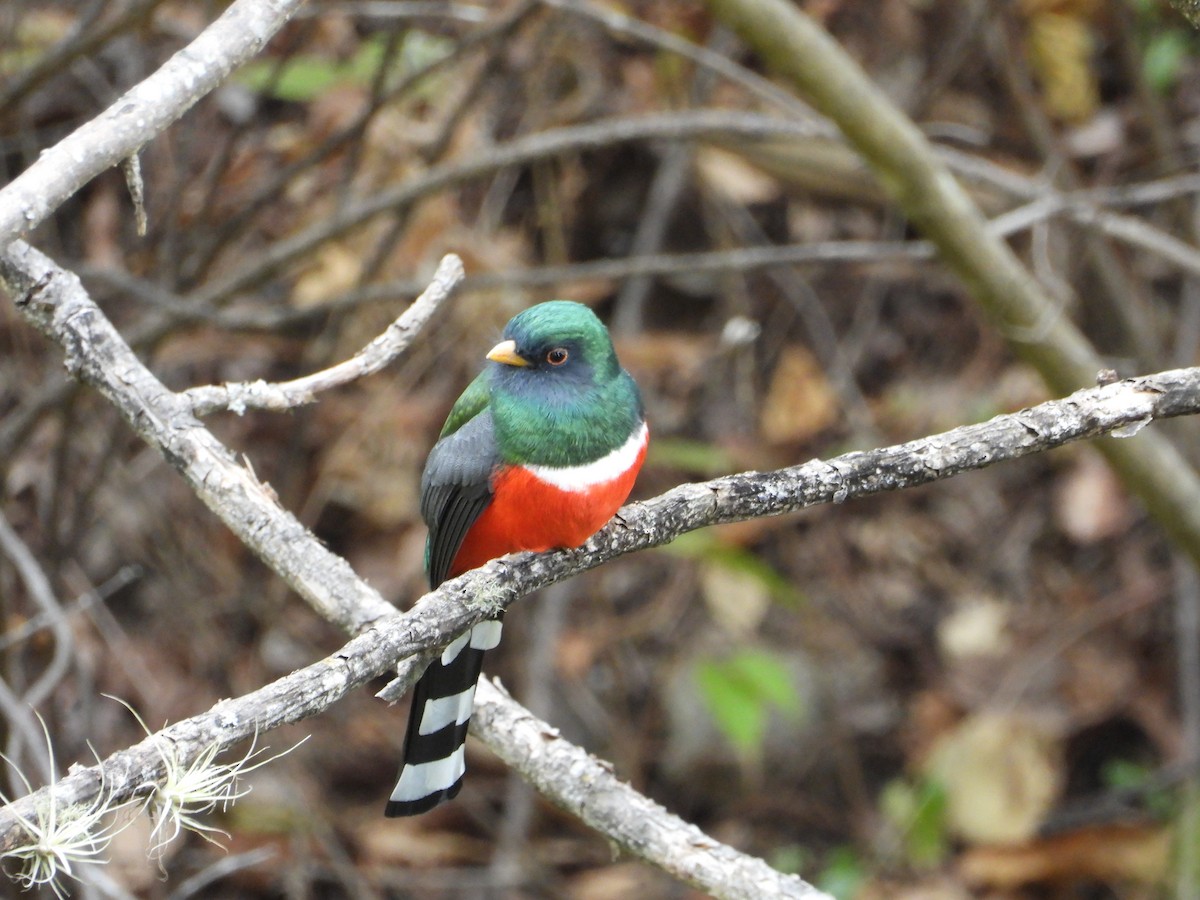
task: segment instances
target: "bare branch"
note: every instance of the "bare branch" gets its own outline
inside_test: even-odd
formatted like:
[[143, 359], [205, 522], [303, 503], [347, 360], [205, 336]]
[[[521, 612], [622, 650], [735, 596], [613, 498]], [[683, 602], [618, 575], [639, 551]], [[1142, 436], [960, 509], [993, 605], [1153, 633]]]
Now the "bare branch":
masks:
[[93, 177], [129, 157], [184, 114], [198, 100], [223, 82], [237, 66], [255, 56], [305, 0], [237, 0], [190, 44], [172, 56], [161, 68], [124, 94], [100, 115], [90, 120], [41, 155], [26, 171], [0, 190], [0, 247], [5, 247], [34, 228]]
[[[140, 433], [172, 461], [212, 509], [312, 605], [358, 635], [335, 654], [238, 699], [225, 701], [89, 768], [77, 768], [53, 787], [59, 802], [85, 803], [103, 788], [119, 803], [162, 774], [158, 740], [171, 741], [181, 762], [319, 712], [402, 659], [443, 644], [470, 625], [510, 605], [525, 594], [633, 550], [665, 544], [686, 531], [921, 484], [1107, 432], [1138, 430], [1154, 418], [1200, 412], [1200, 369], [1183, 369], [1106, 385], [983, 423], [881, 450], [855, 453], [767, 473], [744, 473], [679, 487], [648, 502], [628, 506], [583, 548], [506, 557], [442, 585], [405, 614], [384, 615], [391, 608], [272, 500], [223, 447], [192, 417], [186, 401], [166, 389], [139, 363], [75, 278], [19, 242], [0, 258], [0, 277], [27, 319], [66, 349], [69, 369], [105, 394]], [[672, 834], [677, 824], [651, 803], [637, 819], [606, 820], [607, 836], [670, 871], [686, 870], [686, 878], [720, 896], [737, 896], [675, 856], [674, 844], [647, 846], [646, 828]], [[45, 789], [0, 811], [0, 850], [20, 836], [19, 818], [40, 802]], [[485, 716], [524, 716], [529, 727], [544, 734], [552, 731], [496, 693]], [[596, 799], [619, 797], [626, 789], [600, 765], [590, 795]], [[503, 727], [482, 731], [501, 755], [514, 752]], [[705, 838], [691, 849], [716, 859], [735, 852]], [[328, 568], [324, 578], [312, 577], [313, 560]], [[583, 753], [563, 744], [563, 753]]]
[[69, 665], [73, 644], [72, 634], [63, 610], [44, 571], [33, 554], [12, 528], [5, 516], [0, 511], [0, 551], [12, 562], [32, 599], [54, 634], [54, 651], [49, 664], [36, 681], [21, 698], [26, 705], [36, 706], [46, 699], [62, 679]]
[[472, 730], [507, 764], [516, 770], [549, 799], [604, 835], [622, 835], [621, 847], [666, 870], [671, 875], [711, 895], [732, 900], [760, 900], [764, 898], [793, 898], [797, 900], [830, 900], [830, 896], [795, 876], [781, 873], [760, 860], [718, 842], [614, 777], [609, 765], [562, 738], [556, 730], [515, 702], [499, 682], [483, 678], [478, 685]]
[[44, 778], [50, 777], [49, 763], [38, 755], [41, 733], [34, 720], [33, 711], [58, 685], [69, 668], [73, 644], [72, 636], [61, 606], [43, 569], [33, 554], [13, 529], [4, 515], [0, 511], [0, 553], [7, 557], [19, 575], [30, 597], [48, 620], [54, 635], [54, 649], [50, 662], [31, 687], [20, 696], [16, 693], [7, 679], [0, 679], [0, 707], [9, 726], [9, 733], [5, 748], [5, 756], [12, 766], [21, 761], [23, 745], [28, 745], [33, 751], [33, 760]]
[[[1009, 416], [893, 447], [765, 473], [745, 473], [676, 489], [644, 504], [629, 506], [583, 549], [503, 559], [429, 593], [409, 614], [398, 615], [340, 559], [328, 553], [195, 417], [221, 410], [288, 409], [386, 365], [407, 347], [443, 297], [462, 280], [461, 266], [425, 291], [436, 298], [422, 318], [420, 298], [386, 332], [348, 361], [290, 382], [202, 386], [174, 394], [143, 366], [73, 276], [12, 238], [44, 217], [97, 172], [140, 147], [225, 76], [220, 71], [194, 96], [195, 64], [228, 54], [233, 43], [226, 37], [185, 60], [184, 51], [105, 114], [50, 151], [56, 159], [37, 164], [0, 195], [0, 277], [27, 318], [65, 348], [68, 372], [100, 390], [144, 439], [164, 455], [219, 517], [314, 608], [356, 636], [336, 655], [161, 732], [184, 760], [321, 711], [401, 659], [401, 685], [421, 671], [425, 657], [461, 630], [533, 590], [637, 549], [662, 544], [691, 529], [921, 484], [1102, 433], [1130, 436], [1155, 418], [1200, 412], [1200, 369], [1179, 370], [1095, 388]], [[629, 850], [715, 896], [825, 896], [811, 887], [717, 843], [619, 782], [608, 769], [487, 684], [481, 687], [475, 733], [557, 802]], [[760, 125], [747, 116], [731, 127], [707, 123], [701, 112], [680, 122], [584, 125], [519, 139], [475, 159], [446, 164], [371, 197], [267, 249], [254, 263], [196, 291], [196, 313], [166, 304], [160, 325], [190, 314], [227, 323], [248, 314], [270, 328], [278, 315], [219, 310], [217, 302], [254, 284], [325, 239], [382, 212], [404, 208], [425, 194], [509, 166], [586, 146], [647, 137], [746, 141], [772, 133], [795, 139], [799, 125]], [[1029, 205], [983, 224], [994, 236], [1058, 215], [1148, 249], [1192, 271], [1200, 270], [1196, 250], [1138, 219], [1116, 215], [1063, 195], [1044, 196], [1034, 180], [1012, 176]], [[1154, 435], [1137, 439], [1146, 461], [1127, 451], [1124, 472], [1144, 479], [1152, 510], [1197, 555], [1200, 512], [1193, 472]], [[709, 268], [770, 266], [782, 259], [820, 259], [821, 248], [806, 246], [690, 256], [657, 256], [478, 279], [550, 281], [591, 271], [614, 277], [700, 265]], [[153, 739], [63, 779], [55, 795], [94, 798], [114, 786], [134, 797], [160, 769], [161, 745]], [[585, 14], [609, 27], [670, 48], [789, 108], [801, 105], [742, 68], [659, 31], [589, 5]], [[1039, 315], [1002, 317], [1011, 338], [1047, 342], [1064, 318], [1058, 308], [1042, 306]], [[834, 253], [889, 253], [893, 259], [926, 260], [934, 244], [916, 242], [840, 245]], [[299, 3], [282, 0], [237, 0], [205, 36], [240, 9], [284, 20]], [[1019, 297], [1030, 289], [1018, 269], [992, 267], [1001, 287]], [[179, 60], [172, 92], [137, 93]], [[13, 809], [0, 810], [0, 848], [13, 838]], [[1084, 382], [1100, 364], [1082, 351], [1072, 355]], [[921, 194], [935, 216], [938, 191]], [[819, 122], [807, 133], [832, 134], [827, 122]], [[397, 286], [366, 287], [356, 299]], [[551, 8], [573, 10], [560, 0], [541, 0]], [[15, 806], [25, 810], [38, 803], [36, 794]], [[220, 249], [220, 238], [196, 258]], [[45, 613], [61, 624], [62, 610]]]
[[262, 381], [190, 388], [181, 394], [190, 402], [193, 415], [200, 416], [225, 409], [241, 414], [249, 407], [282, 411], [314, 401], [317, 394], [377, 372], [398, 358], [408, 347], [464, 277], [462, 260], [453, 253], [443, 258], [426, 290], [382, 333], [350, 359], [319, 372], [283, 383], [271, 384]]
[[151, 14], [165, 0], [135, 0], [106, 22], [100, 21], [105, 4], [95, 4], [75, 26], [67, 36], [26, 69], [8, 74], [0, 88], [0, 109], [14, 109], [23, 98], [53, 76], [69, 68], [71, 64], [84, 57]]
[[542, 131], [501, 144], [473, 156], [440, 164], [391, 186], [385, 186], [331, 216], [271, 245], [253, 262], [196, 292], [192, 302], [202, 305], [214, 305], [252, 287], [321, 244], [356, 227], [381, 214], [401, 212], [424, 197], [511, 166], [522, 165], [564, 154], [627, 142], [656, 139], [679, 140], [750, 141], [782, 136], [793, 137], [811, 136], [815, 128], [807, 123], [788, 121], [757, 114], [711, 109], [628, 118], [618, 118]]
[[285, 581], [329, 620], [352, 633], [394, 610], [376, 592], [354, 577], [347, 563], [315, 541], [297, 519], [278, 505], [273, 493], [263, 485], [194, 417], [188, 399], [169, 390], [144, 366], [85, 291], [76, 275], [61, 269], [42, 254], [19, 240], [0, 256], [0, 278], [31, 323], [65, 348], [67, 373], [97, 389], [114, 404], [136, 432], [171, 461], [206, 505], [220, 516], [247, 546], [265, 560], [287, 558]]

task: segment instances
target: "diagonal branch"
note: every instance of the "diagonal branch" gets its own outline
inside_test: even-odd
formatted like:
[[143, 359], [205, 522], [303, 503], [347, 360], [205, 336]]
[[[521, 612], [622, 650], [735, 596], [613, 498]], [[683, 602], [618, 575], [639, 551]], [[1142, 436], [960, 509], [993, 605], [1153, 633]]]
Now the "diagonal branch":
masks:
[[117, 99], [107, 110], [85, 123], [53, 147], [45, 150], [27, 170], [0, 190], [0, 249], [31, 231], [93, 177], [129, 157], [183, 115], [193, 104], [221, 84], [237, 66], [256, 55], [305, 0], [237, 0], [214, 22], [152, 74]]
[[194, 417], [189, 399], [168, 389], [144, 366], [88, 294], [77, 277], [20, 240], [0, 255], [0, 280], [33, 325], [65, 348], [67, 373], [92, 386], [113, 403], [137, 434], [158, 450], [184, 476], [202, 502], [219, 515], [250, 549], [269, 564], [326, 619], [355, 634], [371, 621], [394, 611], [376, 592], [355, 578], [346, 562], [317, 543], [295, 517], [281, 508], [271, 491]]
[[647, 797], [612, 776], [611, 766], [565, 740], [553, 729], [514, 701], [498, 682], [483, 678], [478, 685], [472, 728], [506, 764], [515, 769], [548, 798], [602, 834], [621, 833], [636, 837], [634, 853], [659, 865], [671, 875], [711, 895], [732, 900], [758, 900], [781, 897], [797, 900], [832, 900], [829, 896], [794, 876], [783, 875], [763, 861], [715, 841], [697, 827], [678, 818]]

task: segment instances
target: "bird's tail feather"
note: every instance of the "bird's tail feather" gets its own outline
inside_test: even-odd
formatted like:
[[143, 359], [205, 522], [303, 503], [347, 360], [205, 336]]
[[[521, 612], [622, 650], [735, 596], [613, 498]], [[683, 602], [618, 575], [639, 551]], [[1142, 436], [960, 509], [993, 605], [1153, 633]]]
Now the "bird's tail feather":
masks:
[[387, 804], [385, 815], [389, 817], [416, 815], [454, 797], [460, 790], [465, 769], [465, 740], [484, 653], [498, 644], [501, 633], [501, 619], [482, 621], [457, 638], [428, 667], [415, 687], [404, 747], [404, 756], [397, 783]]

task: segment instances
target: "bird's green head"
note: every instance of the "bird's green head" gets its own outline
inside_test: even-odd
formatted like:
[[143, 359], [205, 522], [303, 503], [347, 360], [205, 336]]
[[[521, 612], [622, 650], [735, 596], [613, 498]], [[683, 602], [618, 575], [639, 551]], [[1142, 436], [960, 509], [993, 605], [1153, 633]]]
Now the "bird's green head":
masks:
[[502, 445], [515, 458], [552, 464], [575, 464], [593, 459], [621, 444], [642, 419], [641, 397], [631, 377], [621, 368], [606, 327], [589, 308], [579, 303], [559, 300], [534, 305], [511, 319], [504, 331], [504, 339], [486, 355], [493, 363], [488, 374], [492, 410]]
[[511, 319], [504, 330], [504, 340], [489, 352], [488, 359], [499, 364], [493, 376], [493, 383], [503, 382], [518, 386], [544, 385], [551, 388], [573, 383], [584, 386], [590, 383], [602, 383], [618, 376], [621, 370], [607, 329], [589, 308], [576, 302], [557, 300], [542, 303], [529, 308]]

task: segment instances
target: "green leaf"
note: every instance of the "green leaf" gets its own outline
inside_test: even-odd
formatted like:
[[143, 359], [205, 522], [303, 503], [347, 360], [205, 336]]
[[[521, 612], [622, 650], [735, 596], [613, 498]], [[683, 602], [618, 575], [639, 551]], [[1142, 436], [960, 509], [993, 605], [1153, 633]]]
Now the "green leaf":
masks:
[[772, 850], [769, 856], [769, 865], [778, 871], [789, 874], [800, 874], [805, 868], [810, 858], [809, 851], [805, 847], [795, 844], [786, 844]]
[[946, 790], [934, 779], [924, 779], [916, 783], [898, 778], [889, 782], [880, 794], [880, 811], [901, 836], [907, 860], [913, 867], [930, 868], [941, 863], [949, 849], [946, 820], [947, 799]]
[[24, 47], [15, 49], [0, 51], [0, 75], [11, 76], [33, 65], [42, 56], [42, 51], [31, 47]]
[[1148, 783], [1153, 775], [1153, 771], [1145, 765], [1124, 759], [1111, 759], [1102, 766], [1101, 777], [1105, 785], [1114, 789], [1140, 789]]
[[1166, 820], [1175, 816], [1180, 811], [1179, 796], [1164, 785], [1155, 786], [1155, 769], [1140, 763], [1123, 759], [1111, 759], [1104, 764], [1101, 771], [1101, 777], [1105, 785], [1114, 790], [1134, 791], [1141, 794], [1141, 801], [1147, 810], [1159, 819]]
[[1189, 53], [1190, 36], [1181, 29], [1170, 29], [1151, 36], [1146, 46], [1143, 61], [1143, 68], [1147, 80], [1153, 88], [1161, 93], [1169, 90], [1178, 80], [1183, 64]]
[[798, 712], [800, 701], [785, 665], [775, 655], [758, 651], [744, 651], [728, 661], [733, 676], [745, 686], [748, 693], [760, 698], [765, 702], [787, 713]]
[[[344, 62], [310, 54], [297, 54], [284, 62], [282, 71], [278, 71], [278, 64], [269, 60], [252, 61], [237, 71], [235, 79], [253, 90], [287, 102], [309, 102], [341, 84], [369, 85], [385, 60], [386, 38], [380, 34], [363, 41], [353, 56]], [[400, 48], [395, 65], [389, 75], [393, 80], [413, 70], [426, 66], [449, 53], [452, 45], [448, 39], [412, 30], [406, 36]]]
[[770, 653], [757, 650], [746, 650], [722, 660], [705, 660], [697, 663], [694, 674], [702, 696], [717, 726], [738, 752], [744, 756], [760, 753], [771, 708], [793, 717], [800, 712], [801, 702], [786, 665]]
[[867, 877], [863, 863], [854, 848], [844, 845], [831, 852], [824, 868], [816, 880], [816, 886], [840, 900], [849, 900], [857, 894]]
[[705, 662], [697, 666], [696, 679], [710, 712], [721, 731], [739, 752], [745, 754], [755, 751], [760, 747], [766, 724], [766, 709], [758, 699], [747, 695], [743, 685], [739, 684], [719, 663]]

